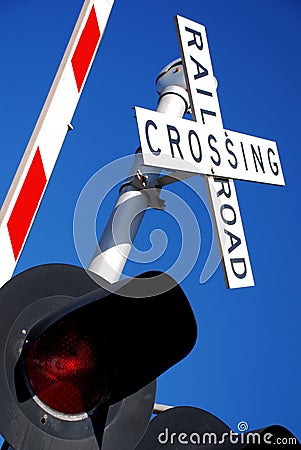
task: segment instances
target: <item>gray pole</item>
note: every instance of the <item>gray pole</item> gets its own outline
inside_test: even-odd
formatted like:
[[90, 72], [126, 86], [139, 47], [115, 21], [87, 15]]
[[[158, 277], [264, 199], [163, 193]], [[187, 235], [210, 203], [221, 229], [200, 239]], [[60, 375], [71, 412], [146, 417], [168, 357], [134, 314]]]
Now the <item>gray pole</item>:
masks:
[[[99, 275], [112, 284], [119, 280], [128, 257], [146, 209], [151, 206], [163, 209], [158, 196], [151, 198], [149, 193], [155, 190], [147, 188], [153, 187], [160, 175], [160, 169], [144, 166], [141, 152], [138, 148], [127, 182], [121, 187], [118, 199], [113, 210], [88, 269]], [[189, 99], [181, 59], [177, 59], [166, 66], [157, 77], [156, 85], [159, 96], [157, 111], [173, 117], [182, 117], [189, 108]]]

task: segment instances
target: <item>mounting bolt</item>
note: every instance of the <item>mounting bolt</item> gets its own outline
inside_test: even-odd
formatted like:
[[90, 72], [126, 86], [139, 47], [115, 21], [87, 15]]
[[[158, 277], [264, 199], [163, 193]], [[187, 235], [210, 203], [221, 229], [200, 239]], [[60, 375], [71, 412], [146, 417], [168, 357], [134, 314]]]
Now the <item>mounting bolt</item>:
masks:
[[137, 174], [136, 174], [138, 178], [144, 187], [146, 187], [147, 180], [148, 178], [147, 176], [142, 174], [142, 173], [138, 168]]
[[41, 423], [44, 424], [45, 424], [48, 416], [47, 415], [46, 413], [44, 416], [43, 414], [43, 417], [41, 419]]

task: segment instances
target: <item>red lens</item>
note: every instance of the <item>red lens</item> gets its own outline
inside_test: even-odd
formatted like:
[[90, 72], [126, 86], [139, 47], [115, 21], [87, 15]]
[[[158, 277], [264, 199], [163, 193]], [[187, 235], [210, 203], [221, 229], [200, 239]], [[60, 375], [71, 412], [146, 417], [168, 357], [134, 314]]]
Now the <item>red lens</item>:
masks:
[[99, 350], [102, 341], [97, 343], [93, 326], [82, 326], [80, 320], [75, 320], [71, 318], [61, 320], [44, 332], [26, 351], [25, 362], [28, 378], [35, 395], [45, 404], [55, 410], [67, 414], [76, 414], [92, 410], [101, 400], [107, 390], [109, 378], [109, 367], [105, 352]]

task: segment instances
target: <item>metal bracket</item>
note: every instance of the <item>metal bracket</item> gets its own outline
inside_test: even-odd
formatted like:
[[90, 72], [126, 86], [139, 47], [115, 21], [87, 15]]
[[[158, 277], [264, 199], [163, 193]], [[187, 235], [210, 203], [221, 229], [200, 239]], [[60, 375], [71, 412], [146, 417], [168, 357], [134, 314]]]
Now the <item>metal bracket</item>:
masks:
[[163, 210], [165, 210], [166, 206], [166, 204], [165, 200], [162, 199], [158, 196], [160, 196], [161, 188], [149, 188], [145, 189], [145, 193], [146, 193], [149, 199], [149, 206], [154, 209]]
[[147, 195], [149, 199], [149, 206], [154, 209], [165, 210], [166, 206], [165, 204], [165, 200], [160, 199], [160, 194], [162, 187], [197, 175], [196, 173], [179, 171], [175, 171], [167, 175], [164, 175], [156, 179], [155, 183], [150, 183], [148, 180], [148, 176], [143, 174], [138, 168], [136, 173], [131, 180], [125, 183], [121, 186], [120, 191], [127, 185], [131, 185], [139, 190], [143, 190]]
[[156, 180], [156, 186], [158, 187], [162, 187], [176, 182], [179, 181], [198, 175], [197, 173], [188, 172], [180, 171], [175, 171], [167, 175], [164, 175], [160, 177]]
[[125, 183], [120, 187], [120, 193], [124, 187], [128, 185], [132, 185], [137, 189], [145, 192], [148, 197], [149, 203], [149, 207], [160, 210], [165, 210], [166, 205], [165, 204], [165, 200], [160, 199], [161, 186], [153, 186], [148, 183], [148, 176], [143, 174], [138, 168], [137, 173], [133, 176], [131, 180]]

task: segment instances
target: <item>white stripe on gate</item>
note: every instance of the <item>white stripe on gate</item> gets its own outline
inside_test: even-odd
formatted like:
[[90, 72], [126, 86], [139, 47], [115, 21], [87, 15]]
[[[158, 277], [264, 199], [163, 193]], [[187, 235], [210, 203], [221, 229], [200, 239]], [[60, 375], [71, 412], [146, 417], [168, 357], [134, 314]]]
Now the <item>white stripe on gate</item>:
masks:
[[0, 287], [9, 280], [12, 275], [25, 243], [63, 143], [70, 123], [77, 105], [107, 23], [113, 4], [115, 0], [85, 0], [81, 11], [58, 70], [44, 105], [15, 176], [3, 204], [0, 214]]

